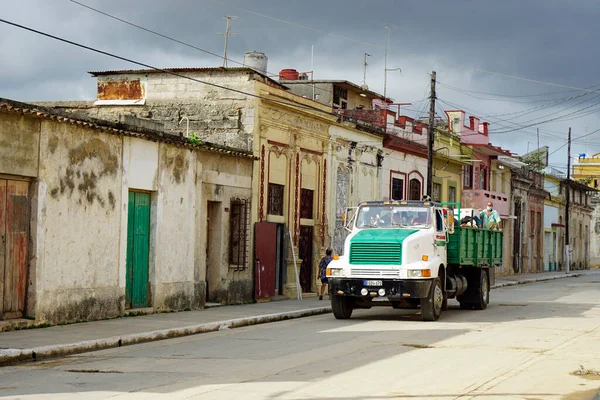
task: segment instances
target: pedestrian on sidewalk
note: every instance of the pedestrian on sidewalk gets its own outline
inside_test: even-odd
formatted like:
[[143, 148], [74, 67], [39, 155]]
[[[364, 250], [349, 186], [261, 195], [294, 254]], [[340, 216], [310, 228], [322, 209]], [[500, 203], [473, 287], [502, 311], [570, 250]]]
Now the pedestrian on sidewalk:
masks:
[[333, 260], [332, 255], [332, 249], [328, 248], [326, 251], [326, 255], [322, 258], [319, 264], [318, 271], [319, 276], [322, 284], [320, 292], [319, 300], [323, 300], [323, 296], [325, 291], [325, 289], [328, 285], [328, 279], [326, 275], [326, 270], [329, 263]]

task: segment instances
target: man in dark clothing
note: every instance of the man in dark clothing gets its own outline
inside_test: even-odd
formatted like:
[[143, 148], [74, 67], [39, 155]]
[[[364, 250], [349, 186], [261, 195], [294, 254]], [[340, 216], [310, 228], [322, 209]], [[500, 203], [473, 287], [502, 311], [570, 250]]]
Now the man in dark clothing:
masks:
[[322, 284], [320, 292], [319, 300], [322, 300], [324, 295], [325, 289], [328, 284], [328, 279], [326, 275], [326, 270], [329, 263], [333, 260], [332, 255], [332, 249], [327, 249], [326, 254], [321, 260], [319, 264], [318, 271], [319, 276]]

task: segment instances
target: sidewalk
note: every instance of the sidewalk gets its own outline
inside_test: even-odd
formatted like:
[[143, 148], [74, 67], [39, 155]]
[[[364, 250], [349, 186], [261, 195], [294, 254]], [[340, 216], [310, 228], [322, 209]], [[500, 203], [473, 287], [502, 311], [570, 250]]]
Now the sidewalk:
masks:
[[[46, 357], [74, 354], [127, 345], [215, 331], [222, 329], [234, 328], [328, 313], [332, 311], [328, 301], [319, 301], [316, 297], [303, 300], [291, 300], [243, 305], [218, 307], [193, 311], [170, 313], [164, 313], [50, 327], [46, 328], [20, 330], [0, 333], [0, 365], [13, 362], [35, 360]], [[540, 281], [578, 276], [586, 271], [577, 271], [571, 274], [560, 272], [521, 275], [506, 277], [497, 277], [495, 288]]]

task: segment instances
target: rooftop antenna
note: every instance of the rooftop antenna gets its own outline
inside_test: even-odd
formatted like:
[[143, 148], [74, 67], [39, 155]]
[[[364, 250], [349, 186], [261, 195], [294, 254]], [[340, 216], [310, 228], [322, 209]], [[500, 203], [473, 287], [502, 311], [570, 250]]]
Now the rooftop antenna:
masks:
[[239, 17], [233, 16], [226, 16], [222, 17], [226, 20], [226, 29], [225, 33], [220, 33], [221, 36], [222, 34], [225, 38], [224, 45], [223, 66], [223, 67], [227, 68], [227, 50], [229, 37], [236, 36], [234, 35], [236, 34], [231, 32], [231, 22], [233, 19], [237, 19]]
[[366, 85], [366, 72], [368, 63], [367, 62], [367, 57], [372, 55], [368, 53], [364, 53], [364, 63], [363, 80], [363, 85]]

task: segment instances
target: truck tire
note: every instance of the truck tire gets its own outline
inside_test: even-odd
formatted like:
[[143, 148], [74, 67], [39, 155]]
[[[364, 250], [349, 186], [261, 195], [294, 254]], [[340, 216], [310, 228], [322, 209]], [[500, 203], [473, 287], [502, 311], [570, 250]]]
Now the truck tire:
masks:
[[473, 305], [476, 310], [485, 310], [489, 302], [489, 293], [490, 291], [488, 277], [488, 271], [482, 268], [480, 275], [480, 280], [479, 284], [477, 288], [477, 297], [476, 301]]
[[353, 310], [352, 303], [352, 299], [343, 296], [331, 294], [331, 300], [332, 310], [334, 315], [336, 319], [348, 319], [351, 317]]
[[428, 298], [421, 298], [421, 312], [423, 321], [437, 321], [441, 315], [444, 298], [444, 294], [439, 278], [434, 278], [432, 284]]

